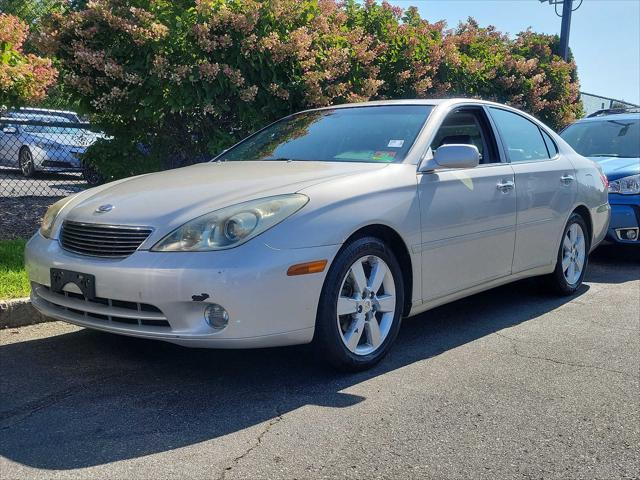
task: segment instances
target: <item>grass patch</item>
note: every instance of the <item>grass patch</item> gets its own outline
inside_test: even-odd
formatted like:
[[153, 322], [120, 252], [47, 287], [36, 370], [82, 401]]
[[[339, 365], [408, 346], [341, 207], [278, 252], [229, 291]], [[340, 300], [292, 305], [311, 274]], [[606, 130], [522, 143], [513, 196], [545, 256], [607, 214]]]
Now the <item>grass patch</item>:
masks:
[[24, 297], [29, 296], [30, 291], [30, 287], [27, 275], [24, 266], [24, 248], [27, 241], [23, 239], [16, 239], [12, 240], [4, 240], [0, 241], [0, 299], [7, 299]]

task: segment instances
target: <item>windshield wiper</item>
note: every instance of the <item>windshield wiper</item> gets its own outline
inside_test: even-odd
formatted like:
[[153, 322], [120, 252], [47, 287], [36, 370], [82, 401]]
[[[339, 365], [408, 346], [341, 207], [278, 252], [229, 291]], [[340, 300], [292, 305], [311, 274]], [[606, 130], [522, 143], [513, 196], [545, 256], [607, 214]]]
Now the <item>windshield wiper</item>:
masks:
[[618, 154], [604, 153], [601, 153], [597, 154], [590, 154], [585, 156], [596, 157], [620, 157], [620, 155]]

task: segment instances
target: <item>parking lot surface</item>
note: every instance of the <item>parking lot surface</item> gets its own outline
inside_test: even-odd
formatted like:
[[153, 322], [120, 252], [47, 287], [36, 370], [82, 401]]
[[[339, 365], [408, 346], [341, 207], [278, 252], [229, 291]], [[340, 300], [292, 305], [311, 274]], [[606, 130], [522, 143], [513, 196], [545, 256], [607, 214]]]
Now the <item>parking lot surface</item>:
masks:
[[87, 187], [86, 183], [80, 174], [76, 173], [55, 173], [39, 172], [34, 178], [26, 178], [21, 174], [19, 170], [0, 167], [0, 197], [17, 197], [26, 196], [55, 198], [69, 195], [80, 191]]
[[640, 384], [640, 263], [631, 251], [602, 250], [592, 259], [584, 286], [574, 298], [551, 297], [534, 281], [524, 281], [480, 294], [405, 321], [397, 342], [389, 357], [371, 371], [346, 376], [320, 368], [306, 348], [241, 351], [190, 350], [168, 344], [102, 334], [56, 322], [0, 332], [0, 478], [436, 478], [637, 478], [640, 471]]

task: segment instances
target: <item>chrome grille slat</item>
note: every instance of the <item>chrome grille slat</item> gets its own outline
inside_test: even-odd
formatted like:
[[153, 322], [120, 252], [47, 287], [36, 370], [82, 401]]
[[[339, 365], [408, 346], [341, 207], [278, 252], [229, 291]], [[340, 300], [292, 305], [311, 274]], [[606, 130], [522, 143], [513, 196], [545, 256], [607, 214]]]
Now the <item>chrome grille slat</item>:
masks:
[[79, 238], [85, 240], [91, 240], [93, 239], [103, 241], [121, 241], [134, 242], [146, 238], [147, 234], [136, 237], [130, 237], [106, 235], [102, 236], [98, 235], [91, 235], [87, 234], [79, 233], [66, 229], [64, 232], [65, 235], [74, 237], [75, 238]]
[[103, 257], [120, 258], [126, 257], [136, 251], [152, 232], [152, 227], [123, 226], [102, 224], [88, 224], [69, 221], [65, 221], [61, 229], [60, 242], [64, 249], [82, 255]]
[[78, 234], [89, 237], [98, 238], [129, 238], [136, 239], [142, 237], [146, 237], [147, 233], [133, 233], [113, 234], [109, 231], [105, 231], [104, 233], [96, 232], [89, 230], [84, 231], [79, 229], [69, 228], [67, 227], [66, 232], [73, 234]]
[[72, 240], [65, 236], [65, 243], [74, 244], [81, 248], [86, 248], [85, 245], [88, 247], [101, 247], [119, 249], [124, 249], [128, 250], [132, 248], [136, 248], [140, 244], [138, 243], [128, 245], [126, 244], [122, 245], [116, 244], [92, 243], [93, 244], [84, 243], [80, 241], [76, 240]]

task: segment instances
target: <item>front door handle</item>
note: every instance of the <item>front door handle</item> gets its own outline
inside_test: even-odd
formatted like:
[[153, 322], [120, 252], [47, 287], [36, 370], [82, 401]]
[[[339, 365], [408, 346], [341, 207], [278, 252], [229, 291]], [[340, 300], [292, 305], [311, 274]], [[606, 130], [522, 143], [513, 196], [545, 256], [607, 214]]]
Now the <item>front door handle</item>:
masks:
[[515, 185], [513, 181], [507, 180], [503, 180], [502, 182], [497, 184], [497, 189], [504, 193], [508, 193], [509, 192], [513, 189]]
[[574, 179], [575, 178], [571, 175], [563, 175], [561, 178], [561, 183], [565, 185], [568, 185], [572, 183]]

